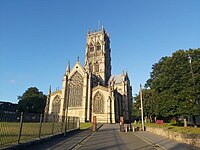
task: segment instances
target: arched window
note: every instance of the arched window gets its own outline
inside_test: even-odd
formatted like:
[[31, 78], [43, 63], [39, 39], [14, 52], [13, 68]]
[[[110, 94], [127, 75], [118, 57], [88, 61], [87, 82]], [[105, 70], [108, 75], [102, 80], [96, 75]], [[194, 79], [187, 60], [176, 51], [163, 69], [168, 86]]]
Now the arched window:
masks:
[[80, 107], [82, 106], [82, 102], [83, 88], [83, 78], [79, 72], [75, 72], [73, 76], [70, 78], [69, 89], [68, 93], [69, 95], [69, 107]]
[[92, 43], [91, 43], [89, 47], [90, 51], [90, 52], [94, 52], [94, 47]]
[[99, 42], [98, 42], [96, 47], [98, 52], [98, 50], [101, 50], [101, 46]]
[[97, 114], [101, 114], [104, 113], [104, 102], [103, 95], [99, 92], [97, 92], [94, 97], [93, 104], [93, 112]]
[[95, 63], [95, 72], [99, 72], [99, 64], [97, 63]]
[[91, 72], [93, 72], [93, 66], [90, 62], [89, 67]]
[[53, 99], [52, 106], [52, 113], [58, 114], [60, 111], [61, 100], [59, 96], [58, 95]]

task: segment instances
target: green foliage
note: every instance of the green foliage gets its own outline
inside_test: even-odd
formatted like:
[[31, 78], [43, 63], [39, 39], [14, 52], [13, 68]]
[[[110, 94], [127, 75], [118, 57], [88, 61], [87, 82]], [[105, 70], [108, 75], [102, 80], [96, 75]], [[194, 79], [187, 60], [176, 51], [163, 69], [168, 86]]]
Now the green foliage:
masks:
[[[198, 110], [199, 106], [197, 103], [200, 97], [200, 49], [190, 49], [185, 51], [183, 50], [179, 50], [174, 53], [169, 57], [165, 57], [161, 58], [159, 62], [153, 65], [149, 80], [147, 80], [145, 87], [147, 89], [143, 89], [143, 94], [144, 114], [147, 116], [153, 116], [153, 115], [162, 117], [166, 118], [167, 117], [178, 117], [182, 115], [186, 116], [188, 115], [193, 116], [198, 114]], [[193, 70], [194, 76], [195, 86], [192, 79], [192, 74], [188, 56], [189, 54], [192, 58], [192, 62], [191, 65]], [[135, 99], [136, 99], [136, 103], [140, 103], [138, 95]], [[196, 91], [195, 89], [196, 85]]]
[[[200, 128], [195, 128], [191, 126], [190, 126], [186, 128], [182, 126], [184, 125], [180, 124], [166, 123], [165, 123], [161, 125], [159, 125], [155, 123], [146, 123], [145, 125], [148, 129], [148, 127], [155, 128], [160, 128], [175, 132], [189, 134], [196, 135], [200, 135]], [[142, 125], [137, 125], [140, 126]]]
[[80, 123], [80, 130], [85, 130], [91, 127], [92, 125], [92, 123], [91, 122], [88, 122], [84, 123]]
[[43, 113], [44, 111], [46, 100], [46, 95], [45, 95], [41, 92], [35, 87], [31, 87], [27, 89], [23, 95], [18, 97], [19, 102], [18, 103], [19, 107], [19, 111], [32, 113]]
[[[148, 89], [143, 89], [142, 94], [143, 92], [143, 104], [144, 116], [152, 117], [158, 115], [156, 111], [155, 112], [157, 105], [156, 107], [156, 103], [153, 101], [155, 101], [156, 93], [155, 94], [154, 90]], [[132, 115], [134, 116], [135, 114], [135, 117], [139, 117], [141, 115], [140, 108], [141, 107], [140, 96], [138, 95], [137, 94], [134, 98], [133, 111]]]
[[139, 107], [140, 109], [140, 104], [137, 102], [139, 102], [139, 98], [137, 94], [134, 98], [134, 100], [132, 108], [132, 114], [131, 114], [134, 119], [134, 120], [138, 118], [140, 116], [140, 112]]

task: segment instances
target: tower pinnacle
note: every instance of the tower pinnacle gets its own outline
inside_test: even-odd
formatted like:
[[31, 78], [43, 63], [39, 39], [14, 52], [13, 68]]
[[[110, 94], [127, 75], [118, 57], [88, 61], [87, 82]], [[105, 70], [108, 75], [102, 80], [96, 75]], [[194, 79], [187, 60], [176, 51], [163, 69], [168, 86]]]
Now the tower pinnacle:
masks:
[[66, 73], [70, 73], [70, 60], [68, 60], [68, 64], [66, 69]]

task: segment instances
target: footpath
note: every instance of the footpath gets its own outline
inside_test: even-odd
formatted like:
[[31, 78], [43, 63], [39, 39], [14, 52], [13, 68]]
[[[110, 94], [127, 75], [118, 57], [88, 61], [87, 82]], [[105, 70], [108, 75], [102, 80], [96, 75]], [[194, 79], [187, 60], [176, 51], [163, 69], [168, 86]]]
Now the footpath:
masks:
[[166, 137], [151, 133], [152, 132], [144, 131], [138, 131], [134, 133], [136, 135], [146, 141], [152, 144], [153, 145], [157, 146], [164, 150], [200, 150], [200, 147], [194, 147], [194, 146], [183, 143], [177, 142], [177, 141], [166, 138]]
[[107, 149], [118, 150], [156, 150], [199, 150], [200, 148], [194, 147], [193, 146], [182, 143], [180, 143], [162, 136], [154, 134], [150, 132], [145, 131], [127, 132], [120, 132], [119, 128], [119, 124], [104, 124], [100, 130], [94, 134], [93, 134], [88, 138], [81, 143], [76, 147], [74, 148], [81, 150], [98, 150], [102, 149], [107, 150]]
[[98, 124], [97, 129], [98, 127], [98, 132], [92, 132], [91, 128], [83, 131], [79, 130], [69, 134], [66, 136], [55, 138], [49, 140], [24, 147], [19, 148], [21, 149], [36, 150], [70, 150], [74, 149], [83, 150], [111, 150], [109, 149], [116, 150], [171, 150], [200, 150], [200, 148], [194, 147], [193, 146], [182, 143], [180, 143], [162, 136], [158, 135], [152, 133], [147, 131], [125, 132], [120, 132], [119, 128], [119, 124]]

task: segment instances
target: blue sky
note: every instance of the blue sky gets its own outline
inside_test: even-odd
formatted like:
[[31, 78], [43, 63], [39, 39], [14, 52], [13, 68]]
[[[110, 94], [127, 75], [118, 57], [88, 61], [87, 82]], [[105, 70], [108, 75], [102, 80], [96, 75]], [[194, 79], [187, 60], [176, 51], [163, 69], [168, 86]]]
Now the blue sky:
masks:
[[84, 63], [86, 40], [86, 34], [89, 28], [93, 30], [98, 28], [98, 19], [103, 24], [107, 32], [109, 32], [111, 39], [111, 50], [112, 74], [119, 74], [127, 68], [133, 89], [133, 95], [138, 92], [140, 83], [144, 85], [150, 74], [152, 65], [157, 62], [161, 57], [170, 55], [178, 49], [183, 49], [196, 48], [200, 47], [200, 1], [198, 0], [140, 0], [128, 0], [124, 1], [116, 0], [89, 0], [85, 1], [77, 0], [70, 1], [64, 0], [0, 0], [0, 100], [17, 102], [17, 96], [22, 94], [28, 87], [35, 86], [41, 91], [46, 94], [49, 87], [52, 84], [52, 91], [59, 87], [61, 90], [61, 83], [69, 58], [72, 67], [75, 63], [78, 55], [82, 64]]

